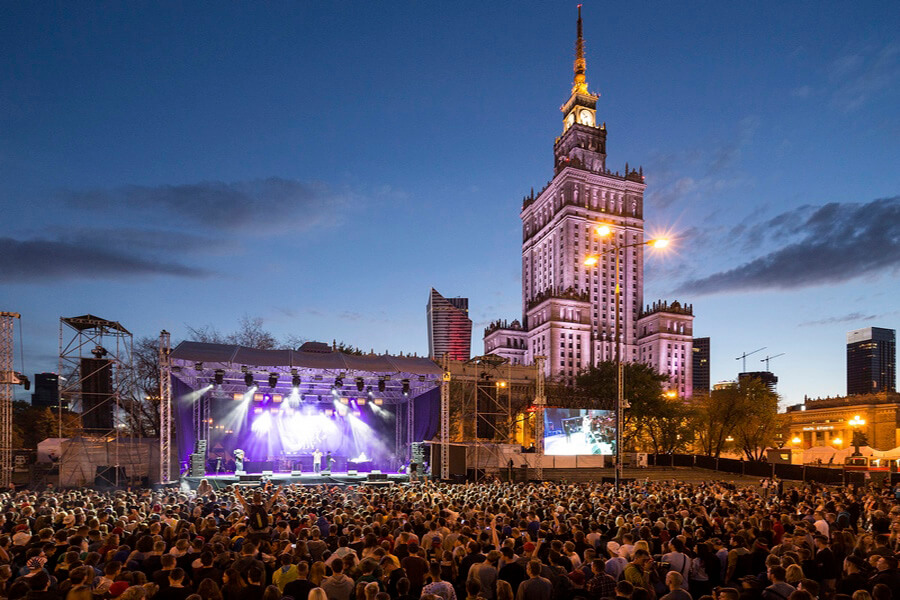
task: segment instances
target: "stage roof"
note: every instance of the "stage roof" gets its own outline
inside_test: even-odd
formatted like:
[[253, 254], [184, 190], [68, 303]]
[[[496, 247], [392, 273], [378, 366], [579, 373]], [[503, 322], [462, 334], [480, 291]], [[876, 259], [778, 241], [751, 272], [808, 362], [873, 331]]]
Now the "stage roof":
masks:
[[407, 373], [415, 375], [428, 375], [439, 376], [442, 372], [441, 367], [428, 358], [385, 355], [366, 355], [358, 356], [334, 351], [330, 352], [311, 352], [292, 350], [261, 350], [234, 345], [183, 341], [171, 352], [171, 358], [178, 361], [228, 364], [252, 367], [276, 367], [314, 369], [334, 371], [362, 371], [376, 373]]

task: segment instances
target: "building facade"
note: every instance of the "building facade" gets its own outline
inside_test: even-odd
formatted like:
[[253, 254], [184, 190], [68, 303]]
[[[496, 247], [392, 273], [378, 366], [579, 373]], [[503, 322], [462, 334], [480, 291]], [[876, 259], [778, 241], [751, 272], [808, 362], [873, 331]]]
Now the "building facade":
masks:
[[773, 393], [777, 393], [777, 389], [778, 377], [769, 371], [760, 371], [756, 372], [742, 372], [738, 374], [738, 381], [755, 379], [763, 383], [768, 390]]
[[31, 401], [33, 407], [52, 408], [59, 408], [59, 376], [55, 373], [39, 373], [34, 375], [34, 390]]
[[445, 298], [432, 287], [426, 309], [429, 347], [429, 357], [436, 360], [442, 359], [444, 355], [448, 355], [452, 361], [467, 361], [471, 355], [472, 322], [468, 316], [468, 298]]
[[[663, 336], [658, 324], [647, 340], [640, 339], [641, 326], [650, 331], [649, 322], [642, 324], [644, 235], [644, 180], [642, 168], [631, 169], [626, 162], [623, 173], [607, 167], [607, 127], [597, 115], [598, 94], [588, 91], [581, 15], [579, 7], [573, 85], [568, 100], [562, 105], [562, 131], [554, 145], [554, 177], [543, 189], [524, 198], [520, 215], [522, 223], [522, 318], [517, 329], [503, 326], [501, 321], [485, 330], [485, 351], [533, 364], [536, 356], [545, 356], [546, 375], [557, 382], [572, 383], [579, 372], [599, 362], [616, 360], [616, 333], [618, 327], [621, 356], [624, 361], [641, 361], [642, 347], [658, 346]], [[693, 384], [690, 374], [691, 336], [666, 331], [678, 337], [679, 354], [684, 348], [688, 365], [684, 366], [679, 356], [678, 370], [666, 370], [681, 394], [690, 396]], [[677, 321], [682, 331], [693, 315], [678, 314], [653, 318]], [[600, 224], [609, 228], [609, 235], [599, 235]], [[617, 284], [621, 300], [618, 312], [615, 301]], [[524, 339], [524, 347], [511, 348], [503, 344], [521, 344]], [[594, 264], [586, 264], [587, 257], [596, 257]]]
[[708, 394], [711, 389], [710, 360], [710, 337], [692, 339], [692, 353], [693, 357], [692, 366], [693, 390], [694, 394]]
[[680, 398], [689, 398], [692, 394], [693, 380], [692, 323], [693, 319], [692, 306], [683, 306], [676, 301], [670, 304], [666, 302], [657, 302], [645, 309], [638, 320], [639, 346], [639, 361], [654, 367], [657, 372], [669, 374], [669, 382], [663, 386], [668, 391], [675, 391]]
[[875, 327], [870, 327], [847, 332], [847, 395], [868, 394], [896, 391], [896, 355], [895, 330]]
[[866, 436], [869, 447], [884, 451], [900, 446], [900, 395], [893, 393], [881, 393], [832, 398], [805, 399], [804, 404], [789, 408], [784, 415], [787, 424], [789, 444], [793, 447], [805, 449], [818, 446], [829, 446], [841, 449], [852, 445], [854, 426], [850, 423], [857, 417], [865, 422], [858, 430]]

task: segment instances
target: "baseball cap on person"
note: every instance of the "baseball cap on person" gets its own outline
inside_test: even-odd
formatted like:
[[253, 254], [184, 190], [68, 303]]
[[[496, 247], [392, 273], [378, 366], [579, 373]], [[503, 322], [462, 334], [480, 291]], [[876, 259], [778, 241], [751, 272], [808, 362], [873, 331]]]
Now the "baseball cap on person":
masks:
[[129, 584], [124, 581], [116, 581], [110, 586], [109, 591], [111, 598], [115, 598], [121, 595], [125, 590], [129, 588]]

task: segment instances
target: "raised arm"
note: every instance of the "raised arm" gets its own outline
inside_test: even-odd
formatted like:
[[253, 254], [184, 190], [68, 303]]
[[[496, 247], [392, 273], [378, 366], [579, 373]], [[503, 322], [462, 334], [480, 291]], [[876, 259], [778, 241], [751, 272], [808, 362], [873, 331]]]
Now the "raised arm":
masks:
[[238, 500], [242, 507], [245, 513], [249, 513], [249, 506], [246, 501], [242, 495], [240, 491], [240, 487], [235, 485], [235, 496]]
[[284, 484], [280, 484], [276, 490], [274, 494], [268, 502], [266, 506], [267, 512], [271, 510], [280, 494], [282, 490]]

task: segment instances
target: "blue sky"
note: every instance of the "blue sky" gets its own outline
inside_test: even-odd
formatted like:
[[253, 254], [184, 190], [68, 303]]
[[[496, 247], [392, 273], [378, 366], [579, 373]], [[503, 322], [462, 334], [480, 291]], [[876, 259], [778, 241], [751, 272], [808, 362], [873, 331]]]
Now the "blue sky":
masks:
[[[520, 316], [520, 198], [552, 177], [552, 142], [562, 129], [559, 108], [570, 91], [575, 22], [575, 3], [190, 3], [19, 3], [5, 4], [0, 50], [0, 309], [22, 312], [26, 372], [55, 370], [59, 317], [90, 313], [120, 321], [139, 336], [155, 336], [164, 327], [182, 339], [187, 325], [232, 330], [243, 315], [259, 316], [273, 333], [327, 341], [335, 339], [378, 351], [427, 353], [424, 309], [429, 289], [469, 297], [478, 352], [481, 328], [493, 318]], [[839, 3], [584, 3], [588, 85], [601, 94], [597, 114], [608, 125], [608, 166], [642, 165], [647, 176], [646, 228], [670, 231], [680, 238], [669, 256], [647, 256], [645, 302], [663, 298], [694, 302], [696, 335], [711, 336], [713, 380], [734, 378], [741, 352], [768, 347], [748, 360], [748, 368], [762, 368], [757, 356], [786, 353], [771, 363], [786, 402], [845, 393], [845, 331], [866, 326], [900, 327], [900, 10], [895, 2]]]

